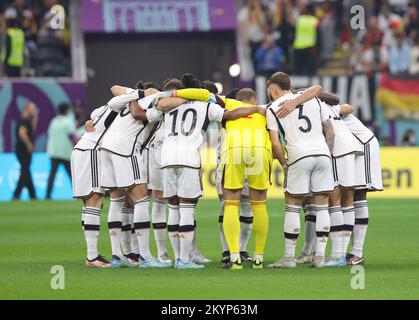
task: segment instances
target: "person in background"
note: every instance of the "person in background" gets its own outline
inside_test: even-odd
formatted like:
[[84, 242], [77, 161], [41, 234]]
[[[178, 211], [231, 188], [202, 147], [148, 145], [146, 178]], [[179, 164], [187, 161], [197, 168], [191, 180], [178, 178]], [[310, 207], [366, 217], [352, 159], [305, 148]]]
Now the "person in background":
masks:
[[415, 75], [419, 74], [419, 34], [415, 37], [411, 53], [411, 59], [409, 69], [409, 74], [411, 75]]
[[17, 158], [21, 166], [19, 179], [15, 190], [13, 194], [13, 199], [18, 200], [24, 187], [28, 189], [30, 198], [35, 201], [36, 196], [33, 182], [30, 171], [30, 166], [32, 158], [32, 153], [34, 149], [33, 140], [33, 133], [36, 129], [38, 120], [38, 114], [36, 106], [32, 103], [28, 103], [22, 112], [21, 117], [16, 126], [16, 141], [15, 150]]
[[395, 44], [390, 47], [389, 52], [389, 70], [392, 75], [396, 74], [405, 73], [408, 71], [411, 60], [411, 48], [407, 41], [402, 33], [396, 33], [394, 36], [395, 40]]
[[278, 71], [283, 71], [284, 55], [282, 49], [276, 44], [275, 39], [272, 35], [266, 35], [263, 43], [261, 47], [257, 49], [255, 56], [255, 61], [256, 71], [258, 75], [263, 75], [268, 78], [274, 73]]
[[316, 71], [316, 57], [315, 59], [317, 40], [318, 35], [317, 31], [319, 20], [314, 13], [314, 8], [312, 4], [306, 4], [303, 8], [303, 12], [298, 18], [295, 27], [295, 37], [293, 46], [294, 48], [294, 55], [295, 73], [298, 75], [314, 75]]
[[7, 28], [4, 36], [3, 37], [3, 42], [1, 54], [1, 61], [4, 66], [4, 72], [7, 77], [20, 77], [21, 73], [21, 69], [24, 63], [25, 37], [24, 32], [20, 26], [17, 19], [8, 19], [7, 24]]
[[47, 152], [51, 159], [51, 166], [47, 189], [46, 199], [51, 199], [52, 190], [55, 177], [58, 167], [62, 164], [71, 179], [71, 169], [70, 165], [71, 153], [73, 149], [73, 146], [77, 139], [76, 136], [76, 123], [73, 116], [72, 118], [69, 114], [70, 105], [64, 103], [59, 106], [59, 113], [51, 122], [48, 129]]
[[401, 146], [408, 146], [412, 147], [416, 146], [416, 134], [414, 130], [412, 129], [408, 129], [402, 137]]

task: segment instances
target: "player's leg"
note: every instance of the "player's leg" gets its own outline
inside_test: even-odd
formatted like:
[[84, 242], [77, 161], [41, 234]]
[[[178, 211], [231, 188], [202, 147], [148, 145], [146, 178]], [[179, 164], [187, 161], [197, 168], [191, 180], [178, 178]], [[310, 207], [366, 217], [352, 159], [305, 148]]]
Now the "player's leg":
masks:
[[330, 218], [328, 209], [329, 199], [329, 193], [335, 190], [335, 184], [333, 176], [332, 162], [330, 158], [326, 157], [314, 157], [315, 161], [312, 173], [310, 179], [311, 191], [313, 194], [314, 209], [316, 213], [316, 251], [312, 266], [317, 267], [325, 267], [325, 255], [328, 237], [330, 230]]
[[85, 264], [89, 267], [106, 267], [110, 266], [109, 262], [104, 259], [98, 252], [98, 240], [100, 225], [100, 213], [104, 191], [101, 187], [100, 178], [100, 159], [98, 156], [98, 151], [94, 150], [89, 151], [73, 150], [71, 157], [71, 169], [73, 173], [72, 177], [73, 197], [83, 199], [82, 220], [82, 228], [87, 248], [87, 258]]
[[242, 193], [240, 203], [240, 240], [239, 244], [240, 248], [240, 256], [243, 262], [252, 262], [252, 258], [248, 255], [247, 249], [248, 241], [249, 241], [253, 226], [253, 213], [249, 196], [249, 186], [246, 180], [243, 190], [242, 188]]
[[299, 214], [305, 197], [310, 194], [311, 190], [310, 178], [315, 164], [316, 159], [312, 157], [308, 157], [300, 160], [288, 168], [284, 178], [285, 206], [284, 232], [285, 242], [285, 254], [279, 261], [267, 266], [270, 268], [296, 268], [295, 254], [296, 244], [300, 231], [300, 216]]
[[157, 248], [157, 259], [166, 263], [171, 263], [170, 257], [169, 257], [166, 245], [166, 233], [167, 221], [166, 212], [167, 202], [163, 196], [163, 189], [162, 172], [160, 164], [161, 152], [159, 149], [151, 148], [147, 153], [148, 158], [146, 162], [148, 166], [149, 176], [148, 187], [152, 192], [153, 200], [151, 216], [151, 220], [153, 227], [154, 236]]
[[287, 193], [285, 195], [285, 211], [284, 228], [285, 248], [285, 252], [283, 257], [276, 262], [272, 264], [268, 265], [268, 268], [296, 268], [295, 255], [296, 245], [297, 241], [300, 231], [300, 212], [304, 200], [304, 196], [297, 196]]
[[218, 226], [220, 237], [222, 249], [222, 257], [221, 261], [222, 265], [223, 265], [230, 262], [230, 253], [225, 236], [223, 227], [224, 209], [224, 199], [222, 194], [219, 194], [220, 205], [220, 209], [218, 222]]
[[304, 244], [300, 256], [296, 258], [296, 263], [311, 263], [315, 252], [315, 242], [316, 236], [315, 232], [316, 220], [315, 212], [313, 206], [313, 200], [311, 196], [310, 197], [306, 197], [303, 203], [304, 219], [305, 226], [304, 231]]
[[103, 197], [103, 194], [99, 193], [92, 193], [88, 198], [84, 199], [84, 235], [86, 243], [87, 248], [87, 252], [86, 267], [109, 267], [110, 263], [104, 257], [99, 254], [98, 245], [98, 241], [100, 226], [100, 215]]
[[122, 220], [121, 239], [121, 243], [123, 254], [127, 258], [129, 263], [135, 266], [138, 266], [139, 255], [134, 251], [138, 251], [138, 244], [132, 241], [132, 228], [134, 212], [134, 206], [131, 198], [128, 192], [126, 192], [124, 205], [122, 209]]
[[169, 238], [174, 255], [175, 265], [180, 258], [180, 250], [179, 227], [180, 218], [179, 209], [179, 200], [177, 196], [177, 177], [176, 168], [162, 168], [163, 188], [163, 194], [164, 198], [168, 200], [168, 226], [167, 226]]
[[125, 190], [123, 189], [113, 188], [109, 190], [110, 198], [110, 203], [108, 215], [108, 227], [110, 236], [112, 252], [112, 256], [111, 263], [112, 267], [119, 267], [128, 266], [128, 262], [123, 255], [121, 248], [122, 217], [122, 210], [125, 200]]
[[369, 218], [369, 212], [367, 198], [367, 189], [357, 190], [356, 189], [354, 197], [355, 217], [355, 222], [352, 239], [353, 243], [351, 253], [347, 255], [347, 263], [353, 265], [360, 264], [364, 263], [364, 244], [368, 226]]
[[172, 262], [168, 254], [166, 244], [166, 232], [167, 224], [166, 211], [167, 203], [163, 196], [163, 190], [153, 190], [152, 192], [153, 200], [151, 218], [153, 227], [154, 237], [156, 242], [157, 250], [157, 259], [161, 261], [161, 262], [170, 263]]
[[343, 246], [343, 229], [344, 221], [343, 214], [341, 206], [341, 188], [337, 187], [334, 191], [329, 194], [329, 205], [330, 227], [331, 251], [331, 255], [326, 264], [326, 266], [339, 266], [346, 265], [346, 261], [344, 261]]
[[229, 150], [227, 159], [223, 159], [225, 162], [222, 169], [222, 183], [224, 187], [223, 191], [224, 201], [224, 208], [223, 229], [230, 253], [231, 263], [225, 265], [226, 268], [237, 269], [242, 269], [242, 263], [240, 257], [240, 249], [239, 245], [240, 231], [239, 210], [241, 194], [245, 178], [245, 165], [243, 161], [243, 156], [241, 148], [234, 148]]
[[195, 232], [195, 211], [198, 200], [202, 195], [202, 186], [201, 173], [200, 169], [196, 169], [183, 167], [177, 169], [178, 175], [177, 183], [179, 202], [179, 212], [180, 216], [179, 225], [179, 238], [180, 248], [179, 259], [175, 265], [175, 268], [180, 269], [200, 269], [205, 267], [203, 265], [193, 262], [190, 258], [190, 254], [192, 249], [192, 245]]
[[253, 230], [255, 242], [255, 250], [253, 258], [252, 268], [263, 268], [264, 254], [265, 248], [269, 227], [269, 220], [267, 208], [266, 204], [266, 200], [267, 190], [259, 190], [253, 188], [253, 181], [249, 180], [249, 195], [251, 204], [251, 208], [253, 213]]
[[344, 221], [342, 239], [342, 250], [344, 255], [346, 255], [351, 238], [355, 222], [354, 194], [355, 190], [353, 189], [342, 189], [341, 203]]

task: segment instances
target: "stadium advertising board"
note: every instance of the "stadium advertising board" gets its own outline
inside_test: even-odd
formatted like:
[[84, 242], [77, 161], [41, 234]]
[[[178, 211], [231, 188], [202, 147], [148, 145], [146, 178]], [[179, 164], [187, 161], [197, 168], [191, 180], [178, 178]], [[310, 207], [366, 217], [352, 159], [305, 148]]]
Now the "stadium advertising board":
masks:
[[[369, 197], [392, 198], [412, 198], [419, 197], [419, 168], [416, 163], [419, 163], [419, 148], [398, 147], [400, 148], [388, 147], [381, 149], [381, 154], [384, 192], [379, 192], [371, 193]], [[9, 201], [12, 197], [13, 192], [19, 177], [19, 164], [14, 154], [9, 153], [0, 155], [0, 201]], [[36, 153], [33, 158], [31, 169], [37, 195], [42, 198], [46, 192], [46, 187], [50, 165], [49, 157], [43, 153]], [[213, 199], [217, 198], [215, 186], [215, 165], [216, 153], [214, 149], [210, 149], [202, 153], [203, 163], [203, 174], [204, 198], [209, 199]], [[62, 167], [58, 171], [52, 196], [53, 200], [68, 200], [72, 198], [71, 181]], [[282, 190], [283, 174], [282, 170], [277, 161], [275, 161], [271, 176], [272, 187], [269, 189], [268, 198], [283, 198]], [[28, 199], [28, 193], [24, 189], [23, 199]]]
[[39, 113], [39, 120], [37, 130], [34, 132], [35, 150], [45, 150], [48, 126], [51, 120], [57, 113], [56, 111], [60, 103], [70, 103], [71, 106], [76, 100], [85, 101], [85, 84], [80, 82], [62, 81], [51, 79], [33, 79], [35, 80], [0, 81], [0, 126], [1, 130], [0, 137], [0, 152], [10, 152], [14, 150], [15, 138], [15, 126], [20, 117], [21, 112], [27, 103], [32, 102], [37, 105]]
[[[370, 193], [370, 197], [395, 198], [412, 198], [419, 197], [419, 165], [419, 148], [407, 147], [386, 147], [381, 149], [381, 156], [382, 168], [384, 191]], [[217, 198], [215, 187], [215, 163], [212, 159], [216, 159], [215, 150], [210, 150], [203, 154], [203, 160], [210, 160], [208, 161], [203, 161], [203, 182], [205, 198]], [[272, 169], [271, 180], [272, 185], [268, 193], [268, 198], [272, 197], [283, 198], [282, 184], [283, 180], [283, 172], [278, 162], [274, 160], [274, 165]]]
[[186, 0], [182, 1], [172, 0], [126, 0], [122, 1], [118, 0], [83, 0], [81, 9], [84, 31], [94, 33], [118, 33], [137, 32], [141, 33], [160, 32], [184, 32], [205, 31], [232, 30], [236, 28], [235, 5], [235, 0]]

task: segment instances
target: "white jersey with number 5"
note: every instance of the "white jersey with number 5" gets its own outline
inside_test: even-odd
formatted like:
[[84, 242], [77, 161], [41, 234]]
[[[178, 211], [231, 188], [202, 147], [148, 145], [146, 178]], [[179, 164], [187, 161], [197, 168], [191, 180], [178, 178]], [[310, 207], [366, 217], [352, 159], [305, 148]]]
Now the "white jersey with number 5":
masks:
[[199, 150], [204, 138], [204, 134], [210, 122], [221, 122], [223, 117], [224, 111], [219, 105], [210, 103], [195, 101], [189, 101], [176, 108], [164, 114], [164, 140], [162, 148], [162, 168], [173, 166], [182, 166], [194, 168], [201, 168], [201, 160]]
[[272, 130], [279, 131], [282, 135], [286, 143], [286, 148], [288, 156], [288, 164], [291, 165], [301, 159], [310, 156], [326, 156], [330, 157], [330, 153], [323, 134], [321, 123], [329, 119], [329, 111], [322, 106], [317, 99], [313, 99], [299, 106], [292, 112], [285, 117], [280, 119], [276, 117], [275, 112], [279, 109], [281, 104], [287, 100], [293, 100], [297, 95], [290, 93], [278, 99], [270, 106], [267, 112], [267, 129]]

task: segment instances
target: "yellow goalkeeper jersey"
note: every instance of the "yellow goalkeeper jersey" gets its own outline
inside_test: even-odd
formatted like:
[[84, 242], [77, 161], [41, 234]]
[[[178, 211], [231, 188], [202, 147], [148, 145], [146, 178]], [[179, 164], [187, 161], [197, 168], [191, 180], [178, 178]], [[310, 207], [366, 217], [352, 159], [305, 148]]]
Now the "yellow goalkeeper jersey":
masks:
[[[271, 142], [266, 128], [267, 124], [264, 116], [258, 113], [256, 113], [249, 116], [234, 120], [230, 120], [226, 122], [226, 137], [225, 142], [227, 148], [246, 147], [262, 147], [271, 150]], [[226, 110], [232, 110], [241, 107], [248, 107], [253, 105], [232, 99], [223, 98]]]

